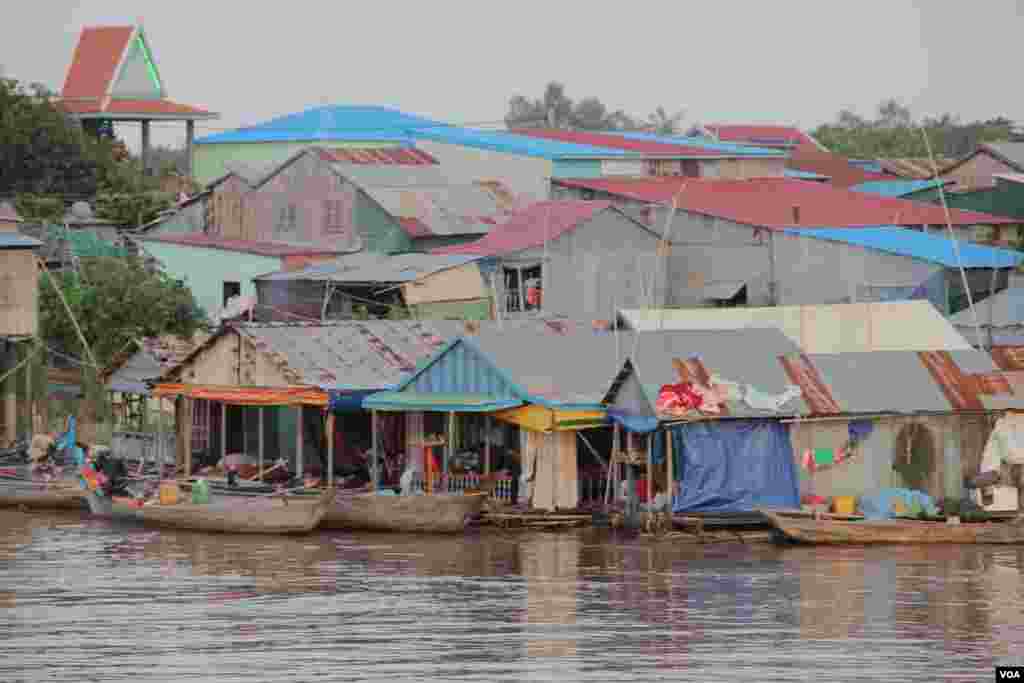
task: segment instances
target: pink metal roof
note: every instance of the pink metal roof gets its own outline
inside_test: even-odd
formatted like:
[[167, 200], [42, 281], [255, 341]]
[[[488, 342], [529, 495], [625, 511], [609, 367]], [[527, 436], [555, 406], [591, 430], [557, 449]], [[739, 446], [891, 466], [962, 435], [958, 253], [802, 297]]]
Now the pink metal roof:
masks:
[[254, 254], [263, 256], [274, 257], [304, 256], [345, 253], [349, 250], [334, 249], [309, 245], [294, 245], [246, 240], [236, 240], [217, 238], [200, 233], [190, 233], [147, 236], [139, 239], [143, 242], [156, 242], [203, 248]]
[[412, 147], [390, 147], [388, 148], [338, 148], [321, 150], [321, 156], [325, 161], [361, 164], [388, 165], [435, 165], [439, 162], [425, 151]]
[[528, 128], [511, 130], [516, 134], [577, 144], [581, 144], [630, 151], [652, 156], [665, 156], [678, 157], [682, 156], [703, 157], [724, 156], [724, 154], [709, 150], [703, 147], [680, 144], [671, 144], [657, 141], [627, 138], [612, 134], [606, 134], [595, 132], [573, 131], [558, 129], [532, 129]]
[[507, 220], [494, 228], [480, 240], [467, 244], [435, 249], [430, 253], [441, 254], [473, 254], [491, 256], [512, 253], [542, 245], [546, 241], [550, 241], [590, 219], [597, 213], [610, 207], [612, 202], [602, 201], [568, 201], [563, 200], [537, 202], [522, 210], [511, 214]]
[[[665, 177], [638, 179], [559, 179], [552, 181], [560, 185], [594, 190], [642, 202], [670, 204], [675, 197], [679, 209], [718, 217], [744, 224], [774, 228], [825, 227], [855, 227], [893, 225], [913, 226], [946, 224], [945, 212], [940, 206], [855, 192], [821, 183], [778, 177], [731, 180]], [[950, 213], [952, 224], [959, 225], [994, 224], [1012, 223], [1015, 219], [994, 216], [977, 212], [952, 209]], [[794, 222], [794, 207], [799, 207], [800, 221]]]
[[710, 124], [703, 127], [717, 136], [719, 140], [727, 142], [742, 142], [766, 144], [787, 142], [794, 145], [813, 142], [806, 134], [793, 126], [773, 125], [723, 124]]

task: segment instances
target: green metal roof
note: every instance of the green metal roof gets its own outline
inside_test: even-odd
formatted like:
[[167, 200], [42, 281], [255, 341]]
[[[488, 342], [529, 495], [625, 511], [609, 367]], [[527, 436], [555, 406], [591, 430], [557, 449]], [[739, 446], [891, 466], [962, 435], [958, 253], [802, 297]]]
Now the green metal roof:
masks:
[[437, 393], [398, 391], [386, 391], [373, 394], [363, 401], [363, 408], [373, 410], [404, 411], [422, 411], [489, 412], [517, 407], [523, 405], [522, 401], [498, 397], [490, 394], [462, 393]]

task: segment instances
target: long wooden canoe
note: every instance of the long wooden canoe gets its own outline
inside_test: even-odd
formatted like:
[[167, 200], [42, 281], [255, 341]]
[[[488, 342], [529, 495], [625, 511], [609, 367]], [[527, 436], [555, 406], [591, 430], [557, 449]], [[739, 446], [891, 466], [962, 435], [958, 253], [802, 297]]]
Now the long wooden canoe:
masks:
[[330, 507], [335, 495], [335, 490], [328, 490], [313, 499], [273, 497], [214, 497], [210, 503], [200, 504], [185, 502], [172, 505], [147, 504], [140, 507], [127, 500], [97, 496], [94, 492], [89, 492], [86, 497], [93, 515], [108, 518], [135, 520], [150, 525], [200, 531], [253, 534], [279, 534], [308, 533], [319, 525]]
[[480, 513], [487, 494], [479, 493], [464, 494], [402, 495], [391, 496], [362, 493], [354, 495], [339, 495], [323, 520], [322, 526], [329, 528], [424, 533], [456, 533], [464, 530], [469, 520]]
[[6, 480], [0, 480], [0, 507], [24, 507], [32, 509], [83, 509], [85, 505], [85, 493], [75, 480], [62, 480], [46, 483], [36, 482], [29, 480]]
[[1024, 522], [1013, 520], [1009, 521], [950, 524], [943, 521], [889, 520], [859, 520], [855, 521], [827, 518], [816, 519], [810, 516], [773, 511], [761, 511], [784, 538], [795, 542], [809, 544], [855, 545], [880, 544], [1024, 544]]

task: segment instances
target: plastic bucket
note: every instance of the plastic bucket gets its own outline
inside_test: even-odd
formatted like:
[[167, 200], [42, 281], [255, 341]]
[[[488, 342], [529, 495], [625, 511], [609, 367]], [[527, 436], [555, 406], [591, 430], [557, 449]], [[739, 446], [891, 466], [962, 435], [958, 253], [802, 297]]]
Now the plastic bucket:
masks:
[[160, 483], [159, 492], [159, 501], [161, 505], [176, 505], [179, 501], [179, 488], [176, 481], [165, 481]]
[[856, 496], [834, 496], [832, 504], [834, 514], [847, 515], [851, 515], [855, 514], [856, 508]]
[[194, 504], [208, 504], [210, 501], [210, 490], [208, 481], [204, 479], [200, 479], [193, 484], [192, 491], [191, 502]]

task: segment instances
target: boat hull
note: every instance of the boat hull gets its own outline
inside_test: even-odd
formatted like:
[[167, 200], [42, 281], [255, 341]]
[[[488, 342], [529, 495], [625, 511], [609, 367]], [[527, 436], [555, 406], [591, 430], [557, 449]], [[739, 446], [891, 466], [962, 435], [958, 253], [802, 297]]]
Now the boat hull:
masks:
[[804, 516], [794, 516], [764, 511], [765, 515], [779, 534], [789, 541], [806, 544], [829, 545], [918, 544], [1024, 544], [1024, 524], [1019, 521], [950, 524], [943, 522], [904, 520], [863, 520], [855, 521], [828, 519], [816, 519]]
[[352, 496], [340, 496], [329, 509], [322, 523], [325, 528], [420, 533], [457, 533], [465, 530], [469, 520], [481, 513], [486, 494], [385, 496], [370, 494], [360, 494]]
[[137, 521], [147, 525], [197, 531], [249, 534], [296, 534], [309, 533], [320, 524], [329, 507], [334, 494], [330, 491], [313, 500], [298, 500], [291, 498], [272, 497], [219, 498], [208, 504], [194, 504], [187, 502], [171, 505], [146, 505], [138, 507], [128, 503], [99, 496], [89, 491], [87, 498], [91, 512], [97, 517]]
[[31, 481], [17, 482], [0, 482], [0, 507], [24, 507], [32, 509], [57, 509], [78, 510], [85, 508], [85, 498], [84, 491], [75, 483], [68, 482], [58, 485], [45, 486]]

